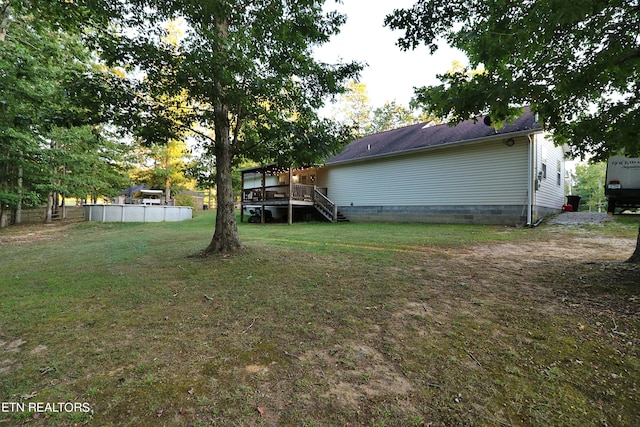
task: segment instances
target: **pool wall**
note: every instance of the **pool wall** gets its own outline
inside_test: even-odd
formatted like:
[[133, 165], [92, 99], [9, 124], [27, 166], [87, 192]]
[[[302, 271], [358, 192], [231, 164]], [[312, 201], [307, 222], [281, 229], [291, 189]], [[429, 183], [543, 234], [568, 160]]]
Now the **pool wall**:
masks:
[[172, 222], [181, 221], [192, 218], [192, 207], [184, 206], [168, 206], [146, 205], [114, 204], [107, 205], [101, 204], [86, 204], [84, 207], [84, 218], [86, 221], [105, 222]]

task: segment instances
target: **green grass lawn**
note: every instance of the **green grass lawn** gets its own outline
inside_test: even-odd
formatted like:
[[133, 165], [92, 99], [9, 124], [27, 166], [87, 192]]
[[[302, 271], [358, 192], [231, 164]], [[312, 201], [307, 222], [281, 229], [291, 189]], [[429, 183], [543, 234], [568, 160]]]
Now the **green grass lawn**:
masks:
[[63, 227], [17, 227], [0, 232], [0, 403], [85, 403], [90, 412], [79, 410], [40, 413], [4, 410], [0, 414], [0, 425], [304, 425], [431, 426], [446, 425], [640, 425], [640, 269], [620, 262], [632, 252], [638, 225], [623, 218], [601, 226], [563, 228], [544, 225], [535, 229], [480, 226], [408, 224], [238, 224], [245, 248], [235, 256], [202, 258], [197, 254], [208, 245], [214, 230], [214, 214], [204, 214], [182, 223], [138, 224], [79, 223]]

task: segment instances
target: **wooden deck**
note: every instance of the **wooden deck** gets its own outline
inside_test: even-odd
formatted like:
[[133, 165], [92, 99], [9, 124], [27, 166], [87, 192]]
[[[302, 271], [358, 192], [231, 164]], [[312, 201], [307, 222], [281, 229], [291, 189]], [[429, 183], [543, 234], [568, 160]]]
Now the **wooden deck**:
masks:
[[293, 184], [292, 186], [286, 185], [270, 186], [255, 188], [243, 189], [243, 204], [251, 204], [286, 205], [290, 203], [299, 204], [313, 204], [315, 187], [311, 185]]
[[337, 214], [335, 205], [325, 196], [326, 189], [320, 189], [313, 185], [298, 184], [286, 185], [268, 186], [256, 188], [244, 188], [242, 196], [242, 208], [241, 221], [244, 215], [244, 207], [289, 207], [288, 219], [290, 224], [292, 221], [292, 209], [295, 207], [313, 207], [319, 212], [328, 220], [332, 222], [336, 222]]
[[[330, 222], [349, 221], [338, 213], [336, 205], [327, 196], [327, 189], [308, 184], [315, 182], [315, 175], [313, 167], [294, 170], [273, 164], [262, 166], [242, 169], [241, 221], [244, 221], [244, 214], [245, 208], [259, 208], [262, 213], [260, 222], [265, 222], [265, 207], [275, 207], [276, 211], [280, 210], [280, 218], [286, 217], [290, 225], [293, 221], [294, 209], [300, 210], [304, 208], [317, 212]], [[282, 207], [287, 209], [286, 215], [282, 215]], [[297, 175], [302, 170], [307, 173]]]

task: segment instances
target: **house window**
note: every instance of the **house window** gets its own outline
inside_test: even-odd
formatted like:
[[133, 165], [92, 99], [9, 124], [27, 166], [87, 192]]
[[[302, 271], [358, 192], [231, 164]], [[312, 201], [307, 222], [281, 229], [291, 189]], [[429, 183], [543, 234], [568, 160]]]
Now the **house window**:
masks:
[[561, 172], [561, 166], [562, 166], [560, 161], [557, 161], [557, 185], [560, 186], [562, 185]]
[[542, 147], [542, 167], [541, 165], [542, 171], [542, 178], [545, 179], [547, 178], [547, 151], [546, 147]]
[[316, 178], [315, 174], [311, 174], [307, 175], [301, 175], [300, 178], [300, 182], [303, 184], [311, 185], [312, 184], [315, 182]]

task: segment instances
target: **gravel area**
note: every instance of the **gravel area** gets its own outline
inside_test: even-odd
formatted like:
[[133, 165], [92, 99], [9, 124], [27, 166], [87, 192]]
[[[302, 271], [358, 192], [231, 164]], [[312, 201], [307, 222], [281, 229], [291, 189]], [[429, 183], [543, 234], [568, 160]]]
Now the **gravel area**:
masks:
[[612, 220], [614, 218], [605, 212], [565, 212], [548, 219], [547, 223], [550, 224], [597, 224]]

